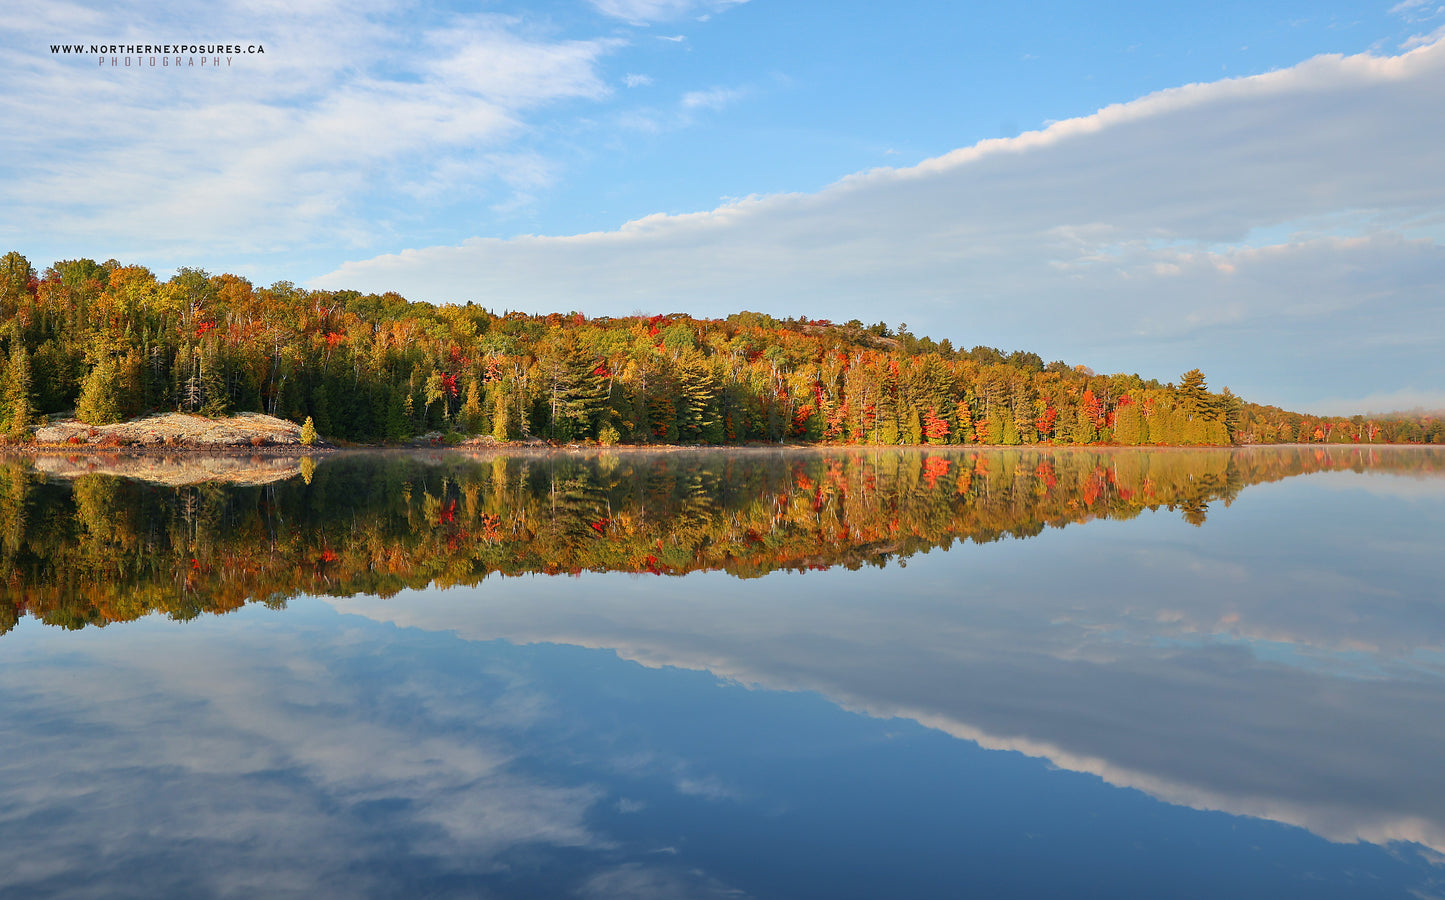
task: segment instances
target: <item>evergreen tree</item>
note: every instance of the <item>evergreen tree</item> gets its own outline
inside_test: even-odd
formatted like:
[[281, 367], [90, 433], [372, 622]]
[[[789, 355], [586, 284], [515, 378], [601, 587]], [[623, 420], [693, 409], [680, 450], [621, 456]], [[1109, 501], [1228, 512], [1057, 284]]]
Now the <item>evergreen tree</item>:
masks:
[[199, 407], [201, 398], [201, 385], [195, 369], [193, 349], [190, 344], [182, 344], [177, 350], [172, 370], [177, 409], [193, 411]]
[[680, 439], [690, 442], [718, 443], [722, 441], [722, 422], [718, 410], [718, 391], [711, 369], [701, 357], [689, 357], [678, 366], [677, 422]]
[[899, 444], [900, 440], [900, 431], [896, 417], [890, 411], [889, 415], [881, 421], [879, 429], [879, 442], [890, 446]]
[[485, 415], [482, 405], [480, 384], [475, 378], [468, 382], [465, 400], [460, 411], [460, 423], [462, 430], [469, 434], [480, 433], [484, 428], [484, 419]]
[[114, 361], [107, 353], [85, 378], [77, 406], [76, 415], [79, 420], [89, 425], [104, 425], [118, 422], [122, 419], [119, 392], [119, 380]]
[[489, 388], [493, 395], [493, 424], [492, 435], [496, 440], [504, 442], [511, 440], [513, 435], [512, 426], [512, 416], [505, 387], [502, 383], [498, 382], [492, 384]]
[[[319, 381], [311, 388], [308, 406], [311, 412], [306, 419], [316, 421], [316, 430], [334, 435], [335, 431], [329, 415], [331, 407], [328, 390], [324, 381]], [[342, 416], [341, 421], [345, 422], [349, 417]]]
[[1145, 427], [1143, 418], [1140, 414], [1139, 404], [1131, 402], [1126, 403], [1121, 402], [1117, 409], [1113, 437], [1116, 443], [1127, 446], [1135, 446], [1145, 443]]
[[547, 348], [539, 363], [547, 392], [547, 431], [554, 440], [575, 440], [592, 436], [606, 400], [605, 382], [598, 370], [598, 360], [580, 347], [573, 332], [567, 331], [560, 342]]
[[1200, 416], [1212, 419], [1216, 408], [1215, 399], [1208, 391], [1204, 374], [1198, 369], [1192, 369], [1182, 375], [1176, 393], [1179, 399], [1177, 406], [1189, 417]]
[[198, 362], [200, 390], [203, 398], [201, 408], [202, 414], [209, 417], [220, 417], [227, 414], [230, 405], [220, 353], [219, 342], [212, 340], [202, 345]]
[[11, 351], [5, 379], [3, 399], [8, 412], [8, 434], [12, 439], [21, 440], [28, 436], [34, 417], [34, 410], [32, 398], [32, 381], [29, 355], [20, 337], [18, 328], [13, 328], [11, 339]]
[[996, 404], [991, 406], [985, 418], [979, 433], [980, 442], [989, 445], [998, 445], [1004, 443], [1006, 414], [1002, 406]]
[[1243, 402], [1226, 386], [1221, 392], [1219, 399], [1220, 418], [1226, 430], [1227, 440], [1221, 443], [1230, 443], [1239, 428], [1243, 412]]
[[911, 445], [919, 445], [924, 443], [923, 425], [917, 407], [910, 404], [905, 416], [905, 421], [902, 435], [905, 442]]
[[1001, 414], [1002, 426], [1002, 432], [1000, 436], [1000, 443], [1010, 446], [1015, 446], [1021, 444], [1022, 438], [1013, 415]]
[[385, 439], [392, 441], [403, 441], [412, 436], [409, 401], [410, 397], [405, 385], [391, 389], [385, 422]]
[[1075, 444], [1092, 444], [1098, 439], [1098, 433], [1092, 417], [1087, 407], [1081, 405], [1077, 412], [1075, 419], [1075, 426], [1073, 430], [1073, 439]]
[[1171, 406], [1161, 398], [1155, 400], [1146, 417], [1146, 424], [1148, 439], [1153, 445], [1165, 445], [1177, 442], [1173, 426]]

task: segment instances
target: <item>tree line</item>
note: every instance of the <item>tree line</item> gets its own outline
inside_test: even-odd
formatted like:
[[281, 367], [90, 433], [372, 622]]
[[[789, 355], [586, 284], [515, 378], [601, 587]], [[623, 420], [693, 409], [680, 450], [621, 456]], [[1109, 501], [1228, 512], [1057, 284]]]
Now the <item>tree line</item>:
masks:
[[1319, 418], [1246, 402], [1226, 388], [1214, 393], [1196, 368], [1170, 384], [1126, 374], [1098, 375], [1087, 368], [982, 346], [966, 350], [897, 328], [743, 312], [718, 321], [678, 314], [613, 318], [492, 312], [474, 304], [435, 305], [388, 294], [305, 290], [284, 281], [262, 289], [239, 277], [183, 268], [165, 282], [143, 267], [84, 259], [59, 261], [38, 274], [25, 257], [12, 251], [0, 260], [0, 433], [24, 441], [44, 417], [71, 411], [88, 424], [107, 424], [152, 411], [182, 411], [214, 416], [253, 410], [312, 425], [323, 438], [356, 443], [398, 442], [431, 432], [559, 442], [650, 443], [820, 442], [891, 445], [1032, 444], [1205, 445], [1293, 442], [1340, 443], [1445, 442], [1439, 417]]

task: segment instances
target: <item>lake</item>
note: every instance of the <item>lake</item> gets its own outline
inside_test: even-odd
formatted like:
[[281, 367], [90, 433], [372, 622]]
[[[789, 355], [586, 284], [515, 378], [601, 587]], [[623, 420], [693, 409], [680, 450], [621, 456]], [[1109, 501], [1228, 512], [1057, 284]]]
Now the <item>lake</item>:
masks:
[[495, 455], [377, 452], [305, 458], [75, 456], [0, 460], [0, 838], [0, 897], [1398, 897], [1445, 896], [1445, 451], [1426, 448], [1294, 447], [1197, 450], [820, 449]]

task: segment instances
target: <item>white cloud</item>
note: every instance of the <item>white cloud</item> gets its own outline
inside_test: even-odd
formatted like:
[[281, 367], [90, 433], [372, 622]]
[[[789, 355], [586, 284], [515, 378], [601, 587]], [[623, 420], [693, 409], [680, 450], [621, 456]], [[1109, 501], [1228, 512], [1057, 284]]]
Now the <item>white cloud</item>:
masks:
[[[216, 34], [265, 45], [266, 55], [237, 56], [217, 71], [155, 66], [98, 66], [96, 58], [43, 54], [30, 36], [0, 57], [0, 115], [28, 126], [0, 132], [0, 198], [11, 212], [0, 232], [13, 246], [41, 218], [53, 239], [126, 255], [128, 241], [144, 242], [145, 251], [182, 255], [200, 245], [208, 253], [272, 251], [336, 237], [338, 219], [363, 246], [377, 234], [376, 220], [408, 212], [406, 197], [500, 199], [519, 182], [535, 186], [536, 157], [507, 149], [530, 130], [526, 119], [536, 108], [561, 99], [603, 99], [610, 90], [597, 71], [599, 59], [621, 45], [616, 39], [558, 40], [535, 33], [521, 20], [494, 16], [452, 17], [396, 26], [415, 11], [385, 1], [343, 7], [325, 2], [217, 7], [206, 18], [187, 10], [123, 5], [56, 27], [41, 4], [15, 15], [52, 39], [109, 42]], [[374, 201], [381, 211], [368, 217], [356, 212]]]
[[1426, 34], [1419, 34], [1411, 36], [1400, 44], [1400, 50], [1409, 50], [1435, 43], [1445, 38], [1445, 24]]
[[[1419, 112], [1445, 106], [1445, 45], [1435, 44], [1396, 57], [1318, 57], [1283, 71], [1167, 90], [1013, 138], [984, 141], [906, 169], [883, 168], [852, 175], [817, 193], [753, 196], [702, 213], [646, 216], [612, 231], [565, 236], [530, 235], [416, 249], [347, 264], [314, 285], [400, 291], [416, 298], [477, 301], [505, 308], [623, 314], [639, 306], [720, 315], [745, 307], [839, 319], [905, 319], [919, 333], [1067, 356], [1100, 368], [1175, 376], [1184, 353], [1222, 383], [1269, 402], [1310, 402], [1328, 395], [1440, 382], [1445, 351], [1445, 246], [1417, 229], [1445, 211], [1445, 182], [1438, 178], [1439, 147], [1445, 144], [1445, 120]], [[694, 107], [720, 102], [723, 97], [697, 94]]]
[[690, 16], [705, 16], [714, 12], [719, 12], [746, 2], [748, 0], [588, 0], [595, 8], [607, 15], [636, 24], [674, 20]]
[[61, 35], [72, 34], [78, 29], [90, 32], [106, 20], [103, 13], [79, 4], [57, 0], [57, 2], [7, 4], [6, 8], [0, 10], [0, 27], [9, 32], [53, 40], [66, 40]]
[[624, 83], [628, 88], [647, 86], [653, 84], [653, 79], [649, 76], [642, 74], [629, 73], [624, 76]]
[[707, 90], [688, 92], [683, 95], [681, 102], [682, 107], [687, 110], [709, 109], [716, 110], [723, 108], [746, 96], [746, 91], [736, 88], [715, 87]]

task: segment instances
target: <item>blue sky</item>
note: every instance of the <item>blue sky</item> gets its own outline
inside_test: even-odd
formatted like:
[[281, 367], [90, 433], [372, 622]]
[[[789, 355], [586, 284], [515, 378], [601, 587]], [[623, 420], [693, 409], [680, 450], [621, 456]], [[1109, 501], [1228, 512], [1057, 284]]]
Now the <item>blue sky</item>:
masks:
[[[1445, 153], [1445, 6], [1438, 0], [1392, 4], [1037, 5], [981, 8], [949, 3], [785, 3], [774, 0], [562, 0], [544, 3], [423, 4], [398, 0], [231, 0], [215, 3], [20, 1], [0, 13], [0, 241], [38, 264], [81, 256], [144, 263], [166, 278], [181, 264], [316, 287], [388, 290], [436, 302], [473, 300], [499, 310], [724, 314], [748, 307], [786, 316], [907, 323], [913, 332], [1169, 380], [1193, 365], [1250, 399], [1325, 412], [1445, 405]], [[51, 54], [51, 43], [262, 42], [266, 54], [236, 56], [219, 69], [100, 65], [97, 56]]]

